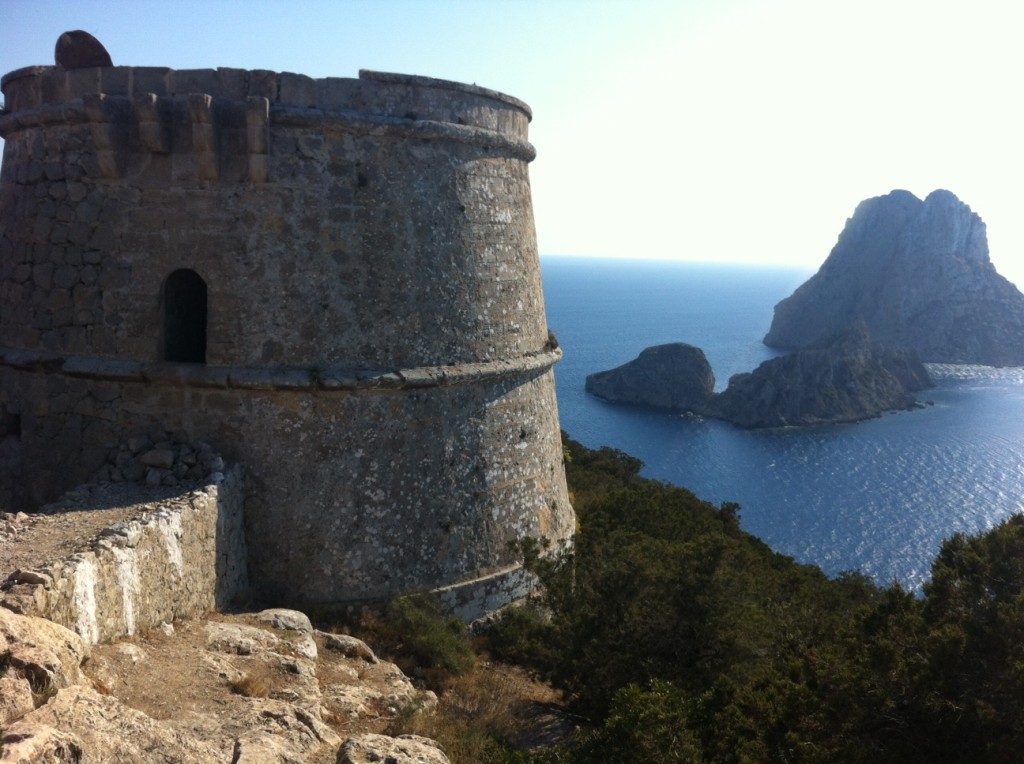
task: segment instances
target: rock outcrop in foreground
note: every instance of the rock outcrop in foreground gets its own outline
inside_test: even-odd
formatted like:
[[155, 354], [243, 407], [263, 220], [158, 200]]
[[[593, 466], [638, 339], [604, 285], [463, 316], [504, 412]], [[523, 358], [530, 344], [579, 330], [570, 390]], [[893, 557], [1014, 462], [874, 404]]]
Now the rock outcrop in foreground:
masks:
[[748, 429], [857, 421], [877, 416], [886, 411], [910, 408], [918, 405], [912, 393], [933, 385], [927, 371], [913, 351], [891, 349], [873, 343], [864, 324], [859, 323], [831, 340], [786, 356], [764, 362], [753, 372], [733, 375], [725, 392], [714, 394], [712, 370], [701, 350], [682, 343], [658, 346], [644, 350], [637, 359], [610, 371], [589, 375], [586, 390], [610, 401], [647, 405], [718, 418]]
[[396, 665], [378, 659], [366, 644], [352, 637], [314, 630], [304, 613], [280, 609], [167, 624], [131, 641], [90, 646], [74, 632], [44, 619], [16, 614], [0, 606], [0, 653], [9, 665], [0, 672], [0, 764], [38, 762], [97, 764], [112, 762], [207, 764], [226, 761], [241, 764], [363, 764], [374, 762], [445, 764], [449, 761], [434, 741], [408, 736], [394, 738], [379, 734], [382, 727], [410, 703], [428, 709], [437, 703], [433, 693], [418, 691]]
[[774, 320], [763, 342], [772, 347], [799, 349], [843, 330], [861, 318], [877, 342], [896, 347], [913, 348], [925, 362], [972, 363], [1001, 366], [1024, 365], [1024, 296], [1015, 286], [997, 273], [989, 258], [985, 223], [950, 191], [934, 190], [923, 202], [907, 191], [900, 190], [861, 202], [820, 271], [775, 307]]

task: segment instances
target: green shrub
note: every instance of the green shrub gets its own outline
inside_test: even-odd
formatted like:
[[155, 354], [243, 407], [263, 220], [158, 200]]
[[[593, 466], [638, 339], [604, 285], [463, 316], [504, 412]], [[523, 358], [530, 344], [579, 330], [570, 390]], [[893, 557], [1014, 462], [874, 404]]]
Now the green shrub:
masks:
[[554, 630], [548, 616], [534, 603], [528, 602], [521, 605], [505, 608], [487, 633], [487, 643], [494, 657], [499, 660], [518, 665], [529, 665], [549, 671], [559, 656], [559, 651], [553, 643]]
[[443, 675], [459, 676], [471, 669], [475, 660], [465, 625], [460, 620], [445, 615], [437, 598], [426, 593], [409, 593], [395, 598], [388, 606], [385, 617], [388, 625], [393, 631], [398, 642], [396, 648], [402, 657], [422, 674], [439, 672]]

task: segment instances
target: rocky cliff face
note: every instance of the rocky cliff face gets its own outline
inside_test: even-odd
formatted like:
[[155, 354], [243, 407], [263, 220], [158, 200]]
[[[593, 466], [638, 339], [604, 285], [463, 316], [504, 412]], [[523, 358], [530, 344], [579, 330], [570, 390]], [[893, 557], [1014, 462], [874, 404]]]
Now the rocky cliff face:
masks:
[[897, 191], [862, 202], [846, 225], [830, 255], [817, 274], [776, 306], [772, 325], [764, 341], [772, 347], [799, 348], [841, 331], [862, 318], [876, 341], [890, 346], [914, 348], [924, 361], [997, 365], [1024, 365], [1024, 294], [996, 272], [989, 258], [985, 223], [950, 191], [935, 190], [923, 202], [907, 191]]
[[585, 389], [592, 394], [612, 402], [640, 404], [681, 411], [699, 411], [705, 408], [713, 393], [715, 379], [710, 365], [701, 349], [684, 343], [672, 343], [646, 348], [636, 359], [613, 369], [588, 375]]
[[929, 375], [913, 351], [893, 349], [873, 344], [865, 326], [859, 323], [833, 340], [763, 363], [754, 372], [732, 376], [726, 390], [714, 399], [708, 413], [746, 428], [809, 425], [831, 422], [851, 422], [873, 417], [887, 411], [909, 408], [917, 403], [912, 393], [932, 386]]
[[886, 411], [913, 407], [916, 403], [912, 393], [932, 386], [928, 372], [913, 351], [893, 349], [874, 344], [862, 321], [837, 336], [796, 353], [765, 362], [754, 371], [733, 376], [725, 392], [713, 394], [714, 377], [702, 350], [682, 344], [656, 346], [643, 351], [637, 359], [610, 371], [590, 375], [587, 379], [587, 391], [612, 401], [647, 405], [719, 418], [747, 428], [794, 426], [856, 421], [877, 416]]

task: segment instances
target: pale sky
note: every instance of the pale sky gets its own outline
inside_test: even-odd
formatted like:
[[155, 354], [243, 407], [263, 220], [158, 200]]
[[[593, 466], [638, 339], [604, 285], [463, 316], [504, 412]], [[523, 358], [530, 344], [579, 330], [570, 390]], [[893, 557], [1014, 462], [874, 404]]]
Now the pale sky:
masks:
[[51, 62], [58, 34], [80, 27], [100, 38], [118, 65], [261, 68], [323, 76], [356, 76], [360, 67], [478, 83], [523, 99], [535, 110], [530, 136], [539, 153], [530, 171], [541, 253], [820, 266], [859, 200], [905, 187], [922, 198], [937, 187], [952, 190], [987, 222], [992, 260], [1003, 275], [1024, 286], [1024, 43], [1024, 6], [1015, 0], [609, 0], [337, 0], [333, 2], [192, 0], [0, 0], [0, 71]]

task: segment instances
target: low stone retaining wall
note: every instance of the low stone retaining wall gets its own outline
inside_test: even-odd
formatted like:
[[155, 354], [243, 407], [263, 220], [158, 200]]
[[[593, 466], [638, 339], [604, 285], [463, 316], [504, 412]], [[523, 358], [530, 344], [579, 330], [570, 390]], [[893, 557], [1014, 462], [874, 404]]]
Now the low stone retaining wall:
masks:
[[439, 598], [446, 611], [468, 624], [488, 616], [509, 603], [526, 598], [537, 587], [537, 578], [519, 565], [513, 565], [487, 576], [450, 586], [434, 589], [433, 593]]
[[226, 606], [248, 588], [241, 471], [235, 464], [220, 472], [213, 473], [205, 486], [162, 501], [140, 505], [138, 518], [118, 523], [101, 533], [90, 549], [32, 569], [14, 571], [0, 593], [0, 605], [19, 613], [46, 618], [76, 631], [87, 643], [108, 642], [175, 619], [192, 618]]

